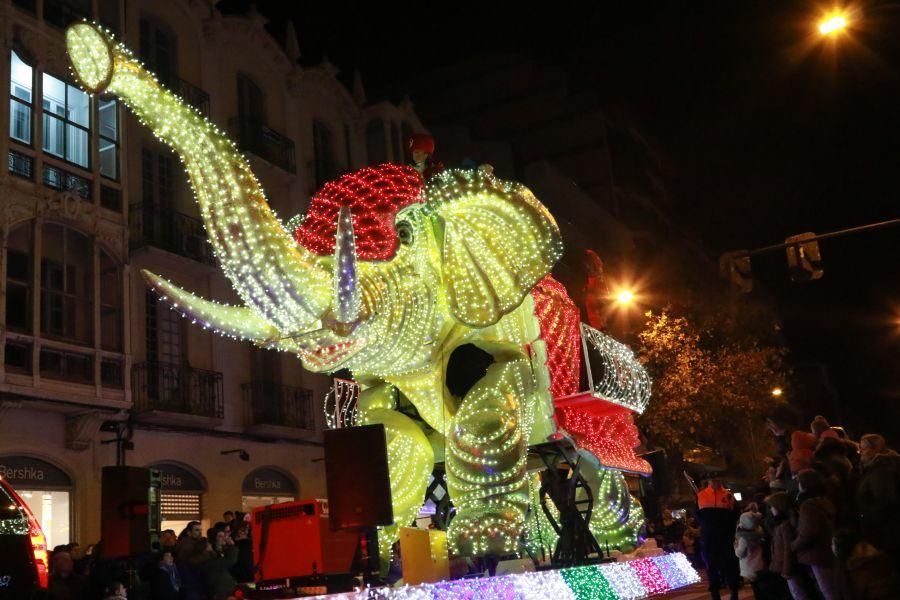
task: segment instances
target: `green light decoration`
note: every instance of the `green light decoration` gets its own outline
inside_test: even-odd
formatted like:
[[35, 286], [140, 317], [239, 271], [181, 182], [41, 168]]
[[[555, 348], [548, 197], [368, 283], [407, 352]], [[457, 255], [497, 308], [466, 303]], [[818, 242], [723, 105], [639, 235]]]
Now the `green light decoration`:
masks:
[[[339, 211], [333, 252], [314, 252], [291, 236], [291, 228], [306, 221], [293, 220], [287, 228], [270, 209], [261, 185], [244, 157], [225, 133], [163, 86], [124, 46], [96, 24], [80, 23], [67, 28], [66, 39], [74, 76], [88, 92], [117, 95], [147, 128], [178, 154], [188, 175], [214, 255], [242, 301], [240, 306], [209, 301], [152, 272], [141, 271], [150, 285], [181, 314], [207, 329], [263, 347], [295, 353], [309, 371], [328, 373], [347, 368], [361, 385], [356, 411], [356, 424], [383, 423], [386, 429], [395, 524], [380, 531], [379, 548], [386, 555], [401, 526], [411, 523], [421, 505], [434, 460], [432, 445], [417, 422], [394, 409], [398, 395], [414, 407], [423, 421], [445, 440], [446, 482], [457, 512], [448, 529], [448, 544], [454, 554], [475, 555], [516, 553], [530, 503], [525, 453], [529, 444], [544, 442], [555, 430], [547, 345], [541, 335], [532, 292], [562, 255], [561, 234], [552, 216], [525, 186], [496, 178], [489, 166], [443, 171], [418, 188], [412, 202], [398, 207], [392, 223], [404, 236], [377, 259], [358, 259], [366, 242], [353, 233], [373, 228], [349, 208]], [[463, 398], [453, 398], [442, 380], [447, 362], [454, 348], [470, 342], [493, 354], [495, 363]], [[615, 496], [614, 516], [599, 510], [597, 526], [617, 538], [630, 538], [633, 511], [613, 483], [597, 480], [601, 494]], [[398, 182], [408, 175], [421, 183], [419, 176], [406, 166], [384, 165], [356, 173], [391, 172]], [[340, 193], [365, 179], [351, 172], [337, 181], [330, 193]], [[333, 232], [316, 239], [334, 240]]]

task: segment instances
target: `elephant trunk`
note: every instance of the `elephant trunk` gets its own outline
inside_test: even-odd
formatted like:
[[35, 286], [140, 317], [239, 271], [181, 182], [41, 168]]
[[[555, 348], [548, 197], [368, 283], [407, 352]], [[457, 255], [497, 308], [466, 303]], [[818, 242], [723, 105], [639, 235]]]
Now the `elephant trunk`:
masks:
[[67, 29], [67, 47], [77, 76], [86, 89], [96, 93], [105, 91], [121, 98], [154, 133], [180, 155], [190, 179], [210, 241], [222, 268], [245, 303], [284, 333], [308, 330], [327, 310], [330, 299], [328, 273], [306, 249], [298, 246], [269, 208], [261, 186], [235, 145], [218, 129], [160, 84], [129, 52], [91, 24], [79, 23]]
[[336, 321], [346, 324], [355, 322], [359, 318], [360, 310], [360, 296], [358, 285], [357, 261], [354, 232], [350, 208], [346, 205], [341, 207], [337, 219], [337, 224], [335, 244], [333, 283], [333, 309]]

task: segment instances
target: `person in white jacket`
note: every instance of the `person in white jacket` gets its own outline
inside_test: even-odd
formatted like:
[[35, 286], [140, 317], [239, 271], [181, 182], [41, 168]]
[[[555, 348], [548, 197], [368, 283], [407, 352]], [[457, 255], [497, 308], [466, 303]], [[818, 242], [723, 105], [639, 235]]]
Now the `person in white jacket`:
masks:
[[756, 598], [764, 598], [757, 590], [756, 583], [759, 577], [759, 573], [765, 569], [763, 542], [764, 533], [761, 525], [763, 516], [759, 513], [749, 511], [741, 514], [735, 533], [735, 539], [734, 543], [735, 553], [739, 560], [740, 573], [743, 578], [751, 583]]

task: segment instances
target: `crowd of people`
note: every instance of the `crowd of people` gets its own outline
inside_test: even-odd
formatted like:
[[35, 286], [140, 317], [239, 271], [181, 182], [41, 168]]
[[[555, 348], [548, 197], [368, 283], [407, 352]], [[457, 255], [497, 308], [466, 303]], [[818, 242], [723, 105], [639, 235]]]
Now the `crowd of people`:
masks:
[[121, 600], [127, 598], [129, 585], [134, 588], [131, 597], [152, 600], [237, 600], [243, 596], [242, 585], [254, 581], [254, 566], [250, 515], [226, 510], [222, 520], [204, 533], [200, 522], [192, 521], [178, 534], [171, 528], [162, 532], [158, 551], [127, 564], [102, 560], [102, 543], [82, 549], [77, 543], [54, 547], [50, 560], [50, 575], [48, 593], [50, 600]]
[[770, 460], [762, 491], [737, 511], [733, 495], [718, 480], [710, 480], [698, 494], [698, 529], [689, 522], [680, 529], [685, 552], [702, 555], [713, 600], [719, 600], [721, 587], [727, 586], [735, 600], [743, 582], [749, 582], [757, 599], [875, 600], [900, 598], [900, 457], [879, 434], [867, 434], [854, 442], [840, 427], [832, 427], [819, 415], [808, 429], [788, 433], [770, 420], [778, 451]]

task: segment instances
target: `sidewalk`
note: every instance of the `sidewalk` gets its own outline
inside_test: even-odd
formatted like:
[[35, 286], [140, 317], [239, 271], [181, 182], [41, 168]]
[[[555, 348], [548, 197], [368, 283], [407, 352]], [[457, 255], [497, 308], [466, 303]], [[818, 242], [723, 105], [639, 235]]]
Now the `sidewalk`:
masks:
[[[677, 600], [709, 600], [711, 596], [707, 588], [707, 582], [704, 580], [699, 583], [671, 592], [658, 596], [654, 596], [653, 598]], [[753, 593], [749, 585], [745, 585], [740, 592], [739, 600], [753, 600]], [[731, 595], [727, 588], [721, 591], [722, 599], [728, 599]]]

